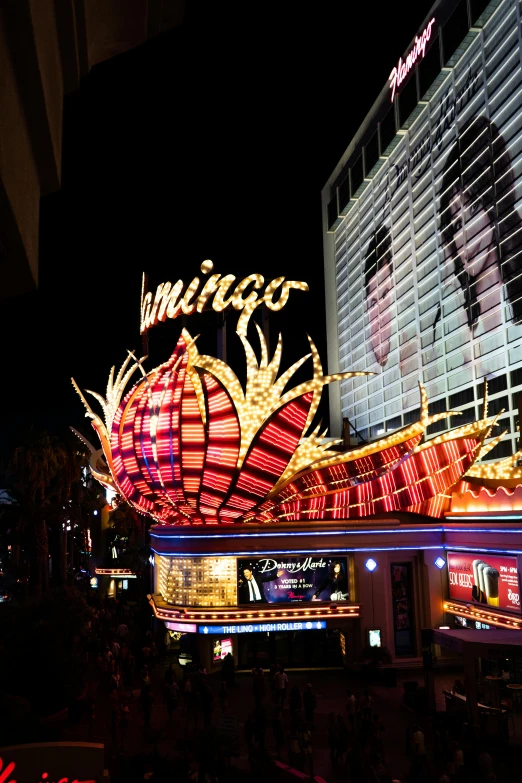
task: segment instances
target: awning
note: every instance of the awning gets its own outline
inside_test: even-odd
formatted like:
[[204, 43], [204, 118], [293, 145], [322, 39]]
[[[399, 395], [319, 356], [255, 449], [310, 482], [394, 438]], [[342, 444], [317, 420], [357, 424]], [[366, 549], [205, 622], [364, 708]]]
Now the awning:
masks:
[[522, 631], [498, 629], [491, 630], [459, 629], [451, 630], [431, 629], [431, 643], [453, 650], [462, 654], [469, 651], [478, 657], [485, 657], [508, 656], [522, 653]]

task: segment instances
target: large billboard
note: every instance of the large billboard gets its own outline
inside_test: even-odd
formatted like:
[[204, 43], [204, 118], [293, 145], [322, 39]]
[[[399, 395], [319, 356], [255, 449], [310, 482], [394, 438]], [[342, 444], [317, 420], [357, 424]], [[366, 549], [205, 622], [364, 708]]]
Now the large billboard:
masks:
[[[419, 106], [388, 157], [373, 169], [335, 235], [338, 331], [340, 370], [372, 370], [376, 375], [346, 380], [341, 387], [343, 414], [366, 440], [379, 436], [415, 420], [419, 404], [418, 381], [424, 383], [433, 412], [457, 408], [464, 412], [454, 423], [462, 424], [481, 416], [483, 380], [490, 379], [494, 413], [505, 409], [500, 424], [511, 433], [497, 446], [492, 457], [508, 456], [516, 449], [516, 425], [513, 419], [522, 387], [522, 83], [516, 3], [504, 0], [481, 31], [469, 36], [470, 44], [453, 70], [444, 71], [424, 106]], [[448, 426], [447, 419], [431, 428], [439, 431]]]
[[333, 558], [314, 556], [275, 556], [270, 557], [241, 559], [237, 561], [238, 604], [265, 603], [300, 603], [314, 601], [327, 601], [336, 602], [349, 600], [347, 557]]
[[451, 599], [484, 605], [514, 611], [520, 611], [520, 593], [518, 579], [517, 558], [487, 553], [482, 556], [476, 553], [454, 553], [448, 552], [449, 595]]

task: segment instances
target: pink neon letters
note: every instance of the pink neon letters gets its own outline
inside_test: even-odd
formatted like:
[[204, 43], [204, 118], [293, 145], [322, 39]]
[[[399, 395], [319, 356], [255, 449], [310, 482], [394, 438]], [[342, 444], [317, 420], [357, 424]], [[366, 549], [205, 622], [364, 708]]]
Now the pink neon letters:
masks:
[[[4, 764], [2, 758], [0, 758], [0, 783], [17, 783], [16, 780], [10, 777], [15, 770], [16, 764], [12, 761], [4, 767]], [[42, 779], [39, 783], [52, 783], [48, 780], [49, 776], [47, 772], [43, 772], [41, 776]], [[97, 783], [94, 779], [85, 780], [81, 781], [75, 778], [71, 783]], [[69, 783], [69, 777], [61, 777], [57, 783]]]
[[401, 56], [399, 60], [398, 65], [394, 67], [389, 77], [389, 85], [392, 91], [391, 96], [391, 102], [393, 102], [396, 90], [404, 80], [417, 60], [424, 58], [427, 43], [430, 39], [433, 26], [436, 18], [432, 18], [423, 31], [421, 35], [415, 38], [414, 46], [408, 54], [404, 63]]

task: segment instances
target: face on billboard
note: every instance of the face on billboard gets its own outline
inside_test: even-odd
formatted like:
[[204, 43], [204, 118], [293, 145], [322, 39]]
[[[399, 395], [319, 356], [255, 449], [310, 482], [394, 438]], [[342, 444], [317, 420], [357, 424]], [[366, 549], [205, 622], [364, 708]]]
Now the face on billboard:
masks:
[[498, 257], [495, 239], [495, 228], [490, 216], [482, 206], [480, 200], [471, 201], [463, 197], [462, 193], [454, 189], [450, 209], [453, 238], [458, 255], [461, 260], [465, 272], [473, 278], [477, 278], [494, 265], [498, 263]]
[[248, 560], [238, 560], [238, 604], [265, 603], [299, 603], [313, 601], [347, 601], [349, 597], [347, 562], [346, 558], [332, 558], [301, 556], [276, 556], [272, 558], [252, 558]]
[[452, 599], [515, 611], [520, 611], [520, 594], [518, 580], [517, 558], [486, 553], [482, 556], [470, 553], [448, 553], [449, 594]]
[[[402, 426], [401, 414], [419, 407], [418, 382], [425, 386], [430, 402], [441, 400], [441, 410], [462, 407], [448, 398], [465, 389], [470, 421], [481, 415], [480, 403], [484, 378], [506, 378], [499, 388], [513, 390], [510, 371], [522, 366], [522, 113], [515, 108], [522, 104], [522, 68], [505, 94], [505, 104], [491, 99], [495, 89], [484, 80], [482, 41], [474, 40], [459, 63], [394, 146], [389, 155], [363, 187], [336, 232], [339, 357], [342, 370], [373, 371], [376, 376], [343, 383], [343, 414], [365, 438]], [[500, 21], [489, 20], [484, 29], [486, 59], [495, 52], [494, 64], [487, 66], [485, 79], [500, 84], [500, 73], [509, 59], [518, 55], [514, 40], [498, 45]], [[504, 422], [510, 433], [500, 457], [516, 451], [514, 422]], [[515, 409], [515, 394], [499, 407]]]
[[367, 301], [369, 320], [370, 342], [376, 361], [384, 367], [389, 357], [392, 325], [391, 308], [393, 300], [392, 293], [393, 284], [391, 264], [387, 264], [371, 277], [367, 287]]

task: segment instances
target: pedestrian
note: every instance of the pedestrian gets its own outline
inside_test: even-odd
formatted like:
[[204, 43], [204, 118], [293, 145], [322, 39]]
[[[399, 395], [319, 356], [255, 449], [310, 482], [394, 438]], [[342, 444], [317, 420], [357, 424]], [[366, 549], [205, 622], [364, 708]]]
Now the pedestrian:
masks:
[[105, 669], [105, 662], [103, 654], [100, 650], [96, 657], [96, 668], [98, 676], [101, 677], [103, 676]]
[[302, 766], [300, 735], [296, 726], [292, 730], [290, 737], [289, 752], [289, 762], [291, 767], [295, 769], [300, 770]]
[[378, 755], [382, 755], [383, 740], [384, 730], [384, 726], [381, 721], [379, 715], [375, 713], [372, 720], [370, 732], [372, 751]]
[[147, 681], [143, 682], [140, 694], [140, 705], [144, 715], [144, 726], [148, 728], [150, 725], [154, 703], [153, 695], [150, 683], [150, 680], [147, 676]]
[[155, 669], [157, 660], [157, 649], [156, 645], [154, 641], [153, 640], [150, 644], [150, 667], [152, 671]]
[[273, 662], [270, 667], [270, 673], [269, 673], [271, 689], [271, 701], [276, 704], [277, 693], [274, 678], [279, 668], [277, 663]]
[[118, 732], [120, 713], [119, 697], [117, 691], [113, 690], [110, 695], [111, 726], [111, 742], [112, 740], [111, 749], [113, 754], [116, 753], [118, 746]]
[[328, 741], [330, 752], [330, 758], [332, 766], [338, 761], [339, 739], [339, 729], [335, 714], [331, 712], [328, 717], [328, 722], [327, 726], [328, 734]]
[[121, 667], [117, 663], [115, 669], [110, 679], [110, 683], [109, 687], [111, 691], [115, 690], [119, 693], [123, 686], [123, 682], [121, 674]]
[[199, 693], [199, 701], [203, 717], [203, 721], [205, 729], [209, 728], [211, 724], [211, 718], [213, 706], [213, 694], [209, 685], [205, 682], [200, 686]]
[[131, 688], [134, 682], [135, 673], [136, 667], [136, 663], [135, 658], [131, 649], [129, 648], [126, 665], [124, 672], [125, 678], [125, 683], [126, 687]]
[[266, 720], [266, 710], [263, 704], [258, 703], [253, 713], [254, 721], [254, 734], [257, 745], [260, 750], [264, 752], [265, 746]]
[[222, 669], [224, 678], [227, 684], [228, 691], [233, 686], [234, 682], [234, 672], [235, 668], [234, 657], [229, 651], [224, 658], [222, 662]]
[[102, 670], [105, 677], [107, 681], [112, 673], [112, 665], [113, 657], [108, 644], [106, 644], [104, 650], [103, 655], [103, 659]]
[[373, 699], [368, 690], [366, 689], [363, 696], [361, 700], [361, 717], [363, 721], [371, 722], [371, 720], [373, 709]]
[[150, 646], [148, 642], [146, 642], [141, 651], [142, 663], [142, 668], [146, 667], [149, 668], [151, 654], [151, 650]]
[[262, 702], [264, 698], [264, 672], [262, 667], [257, 666], [252, 670], [253, 678], [253, 694], [255, 702], [258, 704]]
[[303, 703], [302, 699], [301, 694], [297, 686], [293, 686], [290, 693], [289, 702], [290, 707], [292, 724], [294, 724], [302, 719], [301, 714]]
[[169, 721], [172, 721], [173, 717], [173, 714], [177, 708], [178, 704], [179, 694], [179, 688], [176, 682], [173, 679], [170, 683], [166, 683], [164, 687], [164, 693], [167, 710], [169, 717]]
[[337, 729], [338, 733], [337, 750], [337, 761], [343, 762], [348, 749], [348, 744], [349, 730], [343, 717], [340, 713], [337, 717]]
[[276, 749], [277, 758], [280, 760], [281, 758], [281, 748], [284, 743], [284, 732], [282, 720], [282, 712], [280, 708], [276, 708], [275, 713], [272, 724], [272, 727]]
[[348, 689], [346, 692], [347, 696], [347, 701], [346, 708], [350, 729], [353, 735], [355, 732], [355, 720], [356, 704], [356, 700], [354, 695], [351, 690]]
[[222, 680], [221, 687], [218, 695], [218, 699], [221, 711], [223, 713], [225, 712], [228, 706], [228, 690], [226, 680]]
[[[413, 742], [414, 756], [417, 758], [425, 758], [426, 754], [424, 733], [419, 725], [416, 725], [414, 730], [413, 737], [412, 736]], [[457, 743], [453, 744], [458, 747]], [[374, 721], [377, 716], [374, 716]]]
[[246, 741], [248, 750], [250, 755], [252, 753], [254, 746], [253, 742], [254, 738], [254, 728], [255, 726], [253, 714], [249, 713], [246, 718], [244, 726], [245, 736]]
[[98, 680], [94, 679], [89, 682], [87, 692], [88, 714], [88, 734], [89, 740], [92, 740], [94, 727], [94, 723], [96, 718], [96, 704], [98, 688]]
[[173, 668], [173, 664], [170, 662], [164, 674], [164, 685], [170, 685], [176, 681], [176, 676]]
[[316, 707], [316, 698], [314, 692], [313, 692], [311, 683], [308, 683], [304, 692], [303, 697], [304, 710], [305, 714], [305, 719], [312, 729], [314, 728], [314, 715]]
[[127, 743], [128, 732], [130, 717], [130, 712], [128, 704], [125, 698], [122, 703], [120, 711], [120, 754], [124, 754]]
[[111, 652], [114, 660], [117, 661], [119, 658], [120, 650], [120, 646], [116, 640], [113, 640], [111, 647]]
[[275, 686], [277, 694], [276, 703], [282, 706], [284, 705], [286, 693], [286, 690], [288, 686], [288, 677], [284, 671], [284, 667], [280, 666], [274, 677]]
[[129, 631], [128, 626], [122, 621], [118, 627], [117, 632], [117, 637], [122, 641], [123, 641], [128, 637]]
[[[192, 681], [192, 678], [188, 678], [185, 685], [185, 693], [186, 715], [185, 732], [189, 731], [191, 724], [194, 731], [198, 730], [199, 720], [199, 693], [196, 686], [196, 683]], [[201, 683], [199, 687], [201, 688], [205, 687], [205, 683]]]
[[310, 778], [313, 778], [314, 774], [313, 747], [312, 749], [312, 733], [309, 725], [305, 724], [301, 728], [300, 739], [301, 749], [303, 757], [303, 761], [305, 765], [308, 765], [308, 770]]
[[190, 677], [187, 677], [184, 684], [183, 693], [183, 709], [184, 713], [188, 713], [190, 709], [191, 705], [192, 683]]

